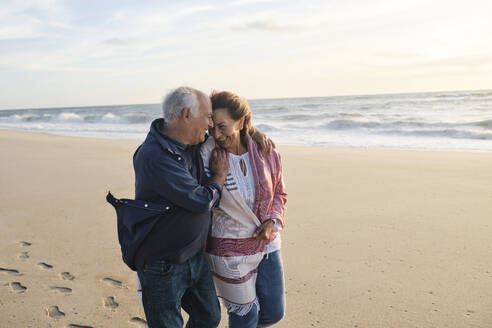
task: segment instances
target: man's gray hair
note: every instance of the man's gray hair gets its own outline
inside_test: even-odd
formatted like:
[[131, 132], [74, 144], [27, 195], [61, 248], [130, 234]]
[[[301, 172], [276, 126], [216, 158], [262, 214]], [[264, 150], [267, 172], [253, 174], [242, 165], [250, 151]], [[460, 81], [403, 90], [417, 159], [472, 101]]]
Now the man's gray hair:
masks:
[[198, 115], [199, 103], [198, 97], [202, 97], [204, 96], [208, 98], [205, 94], [198, 90], [190, 87], [183, 86], [176, 89], [170, 91], [165, 97], [163, 103], [163, 117], [166, 122], [170, 122], [180, 116], [184, 108], [190, 108], [191, 113], [195, 117]]

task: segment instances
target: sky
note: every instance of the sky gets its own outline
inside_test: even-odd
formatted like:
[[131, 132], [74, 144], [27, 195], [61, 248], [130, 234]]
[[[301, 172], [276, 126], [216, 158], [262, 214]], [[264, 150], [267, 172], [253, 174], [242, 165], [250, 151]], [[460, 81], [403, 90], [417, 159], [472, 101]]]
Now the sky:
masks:
[[407, 1], [391, 0], [302, 1], [248, 0], [213, 1], [119, 1], [0, 0], [0, 109], [35, 108], [148, 103], [158, 103], [169, 89], [182, 85], [189, 85], [210, 93], [212, 89], [232, 91], [248, 99], [439, 91], [492, 89], [492, 0]]

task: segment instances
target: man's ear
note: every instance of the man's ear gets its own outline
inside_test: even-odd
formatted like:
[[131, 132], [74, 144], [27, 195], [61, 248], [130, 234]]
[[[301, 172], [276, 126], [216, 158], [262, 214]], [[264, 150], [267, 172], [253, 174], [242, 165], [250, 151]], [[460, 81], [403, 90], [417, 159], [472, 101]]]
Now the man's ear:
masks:
[[184, 121], [188, 121], [190, 119], [191, 115], [191, 113], [190, 108], [186, 107], [182, 110], [180, 117], [181, 115], [181, 117]]

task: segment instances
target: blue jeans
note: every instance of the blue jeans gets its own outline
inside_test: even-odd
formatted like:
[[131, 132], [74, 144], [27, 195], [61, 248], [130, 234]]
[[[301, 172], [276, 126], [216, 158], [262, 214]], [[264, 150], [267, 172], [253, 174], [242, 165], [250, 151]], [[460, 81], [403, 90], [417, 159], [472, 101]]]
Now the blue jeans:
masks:
[[229, 313], [229, 328], [245, 328], [268, 327], [278, 322], [283, 318], [285, 306], [284, 284], [282, 263], [280, 251], [275, 251], [264, 256], [258, 267], [258, 272], [256, 284], [256, 290], [257, 296], [260, 306], [260, 312], [255, 305], [245, 316], [240, 316], [234, 313]]
[[183, 324], [183, 319], [181, 315], [181, 307], [190, 315], [186, 327], [213, 328], [217, 327], [220, 322], [220, 306], [218, 302], [208, 262], [203, 252], [199, 253], [181, 264], [172, 264], [165, 261], [158, 261], [145, 265], [137, 270], [142, 288], [142, 297], [148, 328], [181, 328]]

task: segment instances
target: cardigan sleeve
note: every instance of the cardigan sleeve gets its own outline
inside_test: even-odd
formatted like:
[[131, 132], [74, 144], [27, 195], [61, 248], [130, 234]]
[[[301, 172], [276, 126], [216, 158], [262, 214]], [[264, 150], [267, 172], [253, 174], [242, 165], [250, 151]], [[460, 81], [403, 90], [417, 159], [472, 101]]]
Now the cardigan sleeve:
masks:
[[284, 218], [286, 207], [287, 198], [287, 194], [285, 190], [285, 186], [282, 174], [282, 166], [280, 154], [275, 150], [277, 149], [272, 149], [272, 154], [270, 154], [270, 158], [272, 161], [272, 175], [273, 179], [272, 183], [273, 187], [273, 196], [272, 205], [269, 210], [267, 214], [267, 218], [273, 218], [277, 219], [277, 223], [284, 227]]

